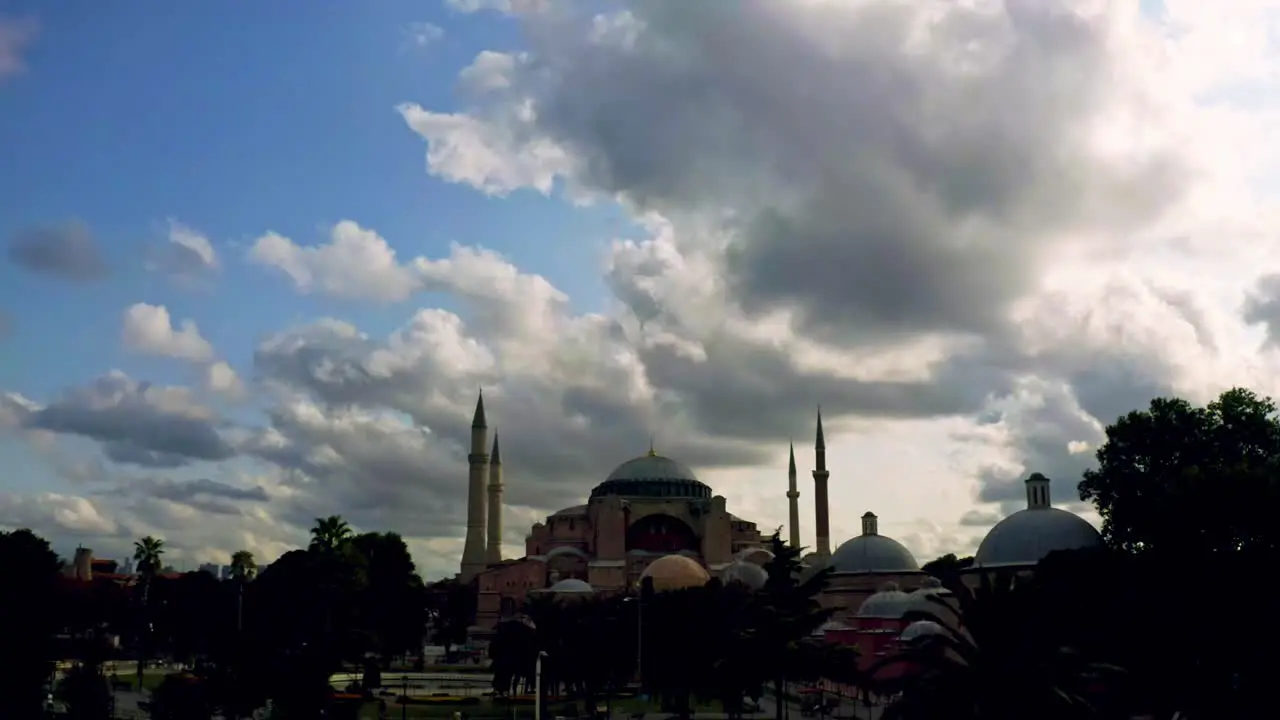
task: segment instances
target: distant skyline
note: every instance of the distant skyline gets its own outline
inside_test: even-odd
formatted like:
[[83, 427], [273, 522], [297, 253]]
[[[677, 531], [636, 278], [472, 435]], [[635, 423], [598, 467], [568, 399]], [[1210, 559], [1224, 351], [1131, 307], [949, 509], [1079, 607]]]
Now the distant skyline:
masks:
[[1010, 2], [991, 10], [893, 0], [700, 3], [480, 0], [223, 4], [5, 1], [0, 13], [0, 527], [32, 527], [67, 555], [79, 544], [120, 560], [139, 535], [164, 537], [168, 562], [194, 568], [248, 548], [263, 564], [306, 541], [313, 518], [340, 513], [357, 529], [401, 532], [427, 579], [455, 571], [462, 546], [469, 416], [479, 387], [504, 448], [506, 553], [519, 554], [528, 526], [553, 510], [580, 503], [614, 467], [650, 447], [690, 465], [740, 515], [768, 531], [786, 524], [787, 444], [796, 441], [803, 543], [813, 544], [812, 449], [816, 406], [826, 421], [834, 544], [857, 534], [865, 510], [924, 562], [946, 552], [970, 553], [989, 525], [1024, 504], [1021, 479], [1034, 470], [1053, 478], [1054, 502], [1082, 511], [1074, 487], [1110, 421], [1161, 393], [1201, 400], [1232, 384], [1277, 394], [1280, 270], [1276, 248], [1277, 7], [1267, 2]]

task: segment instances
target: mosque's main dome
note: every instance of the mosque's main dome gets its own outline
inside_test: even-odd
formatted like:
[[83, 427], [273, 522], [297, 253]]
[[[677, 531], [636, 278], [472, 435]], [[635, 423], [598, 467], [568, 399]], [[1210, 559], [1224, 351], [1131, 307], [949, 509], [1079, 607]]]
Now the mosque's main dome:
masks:
[[1071, 512], [1048, 506], [1027, 508], [1013, 513], [996, 524], [983, 539], [974, 558], [974, 567], [1034, 565], [1053, 551], [1084, 549], [1101, 546], [1102, 539], [1098, 531], [1087, 521]]
[[711, 499], [711, 488], [701, 482], [687, 466], [673, 459], [658, 455], [651, 451], [646, 455], [624, 462], [609, 474], [605, 481], [595, 487], [590, 494], [592, 498], [608, 496], [685, 499]]

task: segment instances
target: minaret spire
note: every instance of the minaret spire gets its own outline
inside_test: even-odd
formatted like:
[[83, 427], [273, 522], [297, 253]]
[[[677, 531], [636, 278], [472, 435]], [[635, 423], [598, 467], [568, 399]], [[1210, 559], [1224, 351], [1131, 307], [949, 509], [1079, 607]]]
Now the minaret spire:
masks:
[[825, 440], [822, 423], [821, 408], [817, 408], [817, 421], [815, 443], [815, 468], [812, 473], [814, 481], [815, 507], [816, 552], [820, 560], [825, 561], [830, 557], [829, 516], [828, 497], [828, 483], [829, 473], [827, 469], [825, 455]]
[[788, 489], [787, 494], [789, 509], [789, 542], [792, 548], [797, 550], [800, 546], [799, 529], [799, 509], [798, 502], [799, 494], [797, 486], [797, 470], [795, 458], [794, 442], [790, 442], [790, 448], [788, 474]]
[[487, 507], [486, 478], [489, 462], [486, 418], [481, 389], [476, 406], [471, 429], [471, 447], [468, 457], [469, 469], [466, 537], [461, 561], [460, 578], [463, 582], [468, 582], [486, 567], [486, 535]]
[[486, 559], [486, 565], [493, 565], [502, 562], [502, 506], [503, 484], [502, 466], [499, 447], [498, 434], [495, 430], [492, 450], [489, 456], [488, 475], [489, 480], [488, 489]]

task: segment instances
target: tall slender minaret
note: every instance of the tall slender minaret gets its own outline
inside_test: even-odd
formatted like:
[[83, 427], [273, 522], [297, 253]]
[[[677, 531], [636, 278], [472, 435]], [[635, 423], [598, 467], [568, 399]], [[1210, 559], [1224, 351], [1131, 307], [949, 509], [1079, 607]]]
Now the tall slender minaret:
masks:
[[471, 430], [471, 450], [469, 456], [469, 476], [466, 538], [461, 563], [460, 579], [467, 583], [486, 566], [485, 534], [486, 518], [486, 489], [485, 484], [488, 464], [487, 445], [487, 430], [482, 391], [476, 407]]
[[794, 442], [790, 448], [789, 467], [788, 472], [789, 488], [787, 494], [789, 505], [789, 541], [792, 548], [797, 550], [800, 546], [799, 513], [797, 481], [797, 471], [794, 452]]
[[828, 494], [828, 481], [829, 473], [826, 466], [825, 451], [825, 442], [822, 424], [821, 410], [819, 406], [817, 416], [817, 422], [815, 448], [816, 467], [812, 473], [814, 481], [815, 505], [816, 553], [821, 560], [825, 560], [830, 557], [829, 517]]
[[488, 474], [489, 478], [488, 491], [488, 509], [486, 555], [486, 564], [493, 565], [502, 562], [502, 495], [503, 491], [502, 478], [502, 467], [499, 446], [498, 433], [495, 431], [492, 449], [489, 459]]

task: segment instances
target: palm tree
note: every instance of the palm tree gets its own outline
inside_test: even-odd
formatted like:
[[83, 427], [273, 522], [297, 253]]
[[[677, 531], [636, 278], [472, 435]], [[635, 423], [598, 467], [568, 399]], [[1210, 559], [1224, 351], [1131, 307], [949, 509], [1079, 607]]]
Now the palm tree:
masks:
[[230, 565], [232, 578], [237, 582], [237, 634], [243, 631], [243, 601], [245, 584], [257, 574], [257, 565], [252, 553], [247, 550], [238, 550], [232, 554]]
[[164, 541], [149, 535], [135, 541], [133, 557], [137, 565], [137, 570], [142, 582], [141, 608], [143, 625], [139, 633], [139, 649], [137, 663], [137, 672], [138, 688], [142, 687], [143, 674], [147, 659], [146, 655], [150, 645], [151, 623], [149, 608], [150, 591], [153, 580], [161, 568], [161, 559], [164, 553]]
[[315, 525], [311, 531], [311, 538], [309, 549], [327, 556], [334, 556], [353, 538], [353, 532], [347, 522], [337, 515], [333, 515], [323, 518], [316, 518]]

